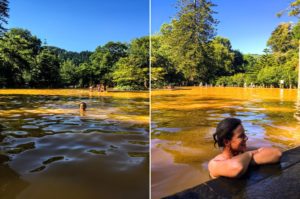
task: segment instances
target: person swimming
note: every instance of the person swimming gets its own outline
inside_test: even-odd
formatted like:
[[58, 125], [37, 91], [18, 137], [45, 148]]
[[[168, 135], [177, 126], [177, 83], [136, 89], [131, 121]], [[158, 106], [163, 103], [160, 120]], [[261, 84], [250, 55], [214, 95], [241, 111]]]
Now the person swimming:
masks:
[[234, 118], [226, 118], [217, 125], [216, 132], [212, 135], [215, 142], [214, 145], [218, 144], [218, 147], [223, 149], [221, 154], [218, 155], [209, 161], [208, 167], [211, 178], [216, 178], [221, 176], [230, 177], [239, 177], [244, 174], [247, 170], [249, 165], [254, 164], [258, 165], [275, 163], [279, 162], [282, 153], [279, 149], [272, 147], [265, 147], [254, 150], [248, 150], [246, 144], [248, 137], [246, 136], [244, 128], [240, 119]]
[[86, 103], [85, 102], [81, 102], [79, 105], [80, 111], [85, 111], [87, 107]]

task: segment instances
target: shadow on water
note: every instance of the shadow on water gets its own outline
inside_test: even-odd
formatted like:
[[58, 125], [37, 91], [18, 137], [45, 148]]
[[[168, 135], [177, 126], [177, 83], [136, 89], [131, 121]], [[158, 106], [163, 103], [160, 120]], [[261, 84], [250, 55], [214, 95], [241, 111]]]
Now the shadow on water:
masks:
[[[148, 102], [147, 98], [121, 97], [116, 98], [109, 96], [96, 97], [76, 96], [0, 95], [0, 102], [1, 109], [0, 114], [1, 131], [0, 136], [1, 140], [0, 145], [1, 155], [9, 158], [4, 168], [20, 176], [18, 181], [8, 176], [12, 183], [6, 185], [6, 190], [2, 193], [4, 198], [8, 198], [12, 194], [21, 198], [63, 198], [143, 198], [148, 197], [149, 189], [149, 179], [148, 175], [149, 167]], [[84, 115], [80, 117], [79, 104], [80, 100], [86, 102], [88, 107]], [[19, 184], [24, 178], [24, 185], [21, 189]]]

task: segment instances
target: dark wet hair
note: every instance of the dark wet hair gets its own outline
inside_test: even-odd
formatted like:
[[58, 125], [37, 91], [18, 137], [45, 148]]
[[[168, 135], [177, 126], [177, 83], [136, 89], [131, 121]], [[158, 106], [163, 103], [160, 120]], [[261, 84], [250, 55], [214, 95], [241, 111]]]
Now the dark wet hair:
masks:
[[213, 135], [214, 143], [214, 145], [218, 144], [218, 147], [225, 147], [224, 140], [229, 140], [231, 139], [233, 135], [233, 131], [240, 125], [241, 125], [241, 120], [236, 118], [226, 118], [219, 122], [217, 126], [216, 131]]
[[79, 105], [80, 109], [84, 111], [86, 110], [87, 106], [85, 102], [81, 102]]

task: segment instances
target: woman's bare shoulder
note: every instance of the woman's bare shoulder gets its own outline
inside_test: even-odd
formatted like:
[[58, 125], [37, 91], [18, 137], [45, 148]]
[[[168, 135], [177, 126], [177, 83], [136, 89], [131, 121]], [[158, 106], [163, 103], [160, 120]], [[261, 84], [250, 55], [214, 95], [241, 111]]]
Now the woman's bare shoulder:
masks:
[[209, 161], [223, 161], [229, 159], [222, 154], [220, 154], [216, 156], [212, 159]]

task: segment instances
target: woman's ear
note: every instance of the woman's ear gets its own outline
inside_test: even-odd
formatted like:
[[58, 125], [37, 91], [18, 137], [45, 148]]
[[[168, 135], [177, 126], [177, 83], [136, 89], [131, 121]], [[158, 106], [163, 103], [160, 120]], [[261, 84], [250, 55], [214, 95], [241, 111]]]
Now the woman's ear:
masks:
[[224, 139], [223, 142], [225, 147], [230, 146], [230, 140], [226, 139]]

